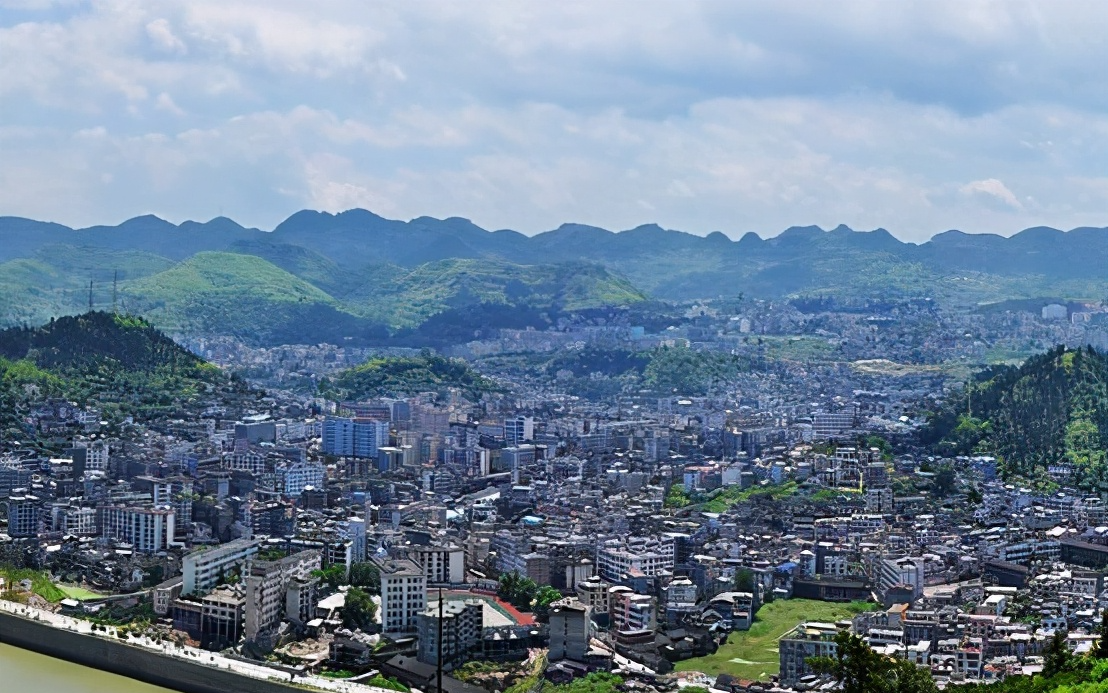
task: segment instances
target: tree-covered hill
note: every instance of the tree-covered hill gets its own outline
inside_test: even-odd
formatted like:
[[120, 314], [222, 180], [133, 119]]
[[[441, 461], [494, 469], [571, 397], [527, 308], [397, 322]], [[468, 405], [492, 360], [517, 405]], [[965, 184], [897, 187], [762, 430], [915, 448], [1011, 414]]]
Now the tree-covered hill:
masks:
[[101, 407], [107, 417], [130, 415], [142, 417], [200, 402], [202, 395], [226, 391], [245, 392], [244, 384], [223, 374], [219, 369], [182, 348], [143, 319], [102, 312], [93, 312], [82, 315], [60, 318], [40, 327], [0, 330], [0, 396], [10, 410], [25, 404], [33, 397], [58, 396]]
[[999, 366], [982, 372], [932, 416], [923, 434], [923, 440], [945, 454], [969, 454], [975, 452], [994, 452], [1004, 459], [1007, 473], [1029, 477], [1048, 465], [1067, 464], [1072, 467], [1077, 482], [1089, 487], [1108, 484], [1105, 444], [1108, 440], [1108, 357], [1090, 348], [1072, 349], [1059, 347], [1028, 360], [1021, 367]]
[[325, 394], [337, 399], [363, 399], [380, 396], [402, 396], [428, 392], [444, 392], [451, 389], [459, 389], [469, 399], [476, 400], [486, 393], [500, 392], [502, 388], [495, 382], [479, 374], [461, 359], [448, 359], [426, 351], [417, 356], [376, 358], [338, 374], [332, 381], [323, 383], [321, 387]]

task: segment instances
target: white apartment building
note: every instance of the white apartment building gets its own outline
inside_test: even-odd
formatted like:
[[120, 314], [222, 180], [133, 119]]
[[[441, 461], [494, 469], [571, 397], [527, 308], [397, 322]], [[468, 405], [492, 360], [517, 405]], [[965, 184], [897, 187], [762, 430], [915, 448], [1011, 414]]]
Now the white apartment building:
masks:
[[73, 447], [85, 449], [85, 471], [107, 471], [110, 460], [108, 444], [104, 441], [76, 441]]
[[[289, 602], [289, 587], [295, 581], [300, 581], [306, 586], [314, 585], [317, 580], [311, 577], [312, 572], [321, 568], [322, 558], [319, 550], [306, 550], [275, 561], [256, 561], [250, 566], [249, 573], [245, 578], [245, 638], [252, 641], [261, 633], [275, 628], [287, 614]], [[300, 597], [313, 594], [315, 590], [305, 589], [302, 594], [299, 589], [295, 601], [297, 618], [301, 613]]]
[[183, 584], [182, 593], [186, 595], [208, 592], [219, 584], [221, 575], [225, 576], [228, 571], [245, 565], [258, 553], [260, 542], [255, 540], [239, 539], [222, 545], [201, 549], [186, 555], [182, 560]]
[[387, 635], [416, 633], [417, 628], [417, 618], [427, 606], [426, 589], [426, 577], [420, 565], [410, 559], [375, 561], [380, 571], [381, 579], [381, 620], [383, 632]]
[[609, 589], [609, 612], [613, 630], [628, 632], [653, 631], [656, 627], [656, 604], [653, 597], [634, 593], [629, 587], [617, 586]]
[[173, 509], [119, 506], [104, 506], [98, 510], [98, 524], [102, 536], [132, 544], [137, 552], [153, 553], [165, 550], [174, 544], [175, 526], [175, 514]]
[[465, 557], [464, 550], [459, 546], [451, 545], [449, 546], [419, 546], [412, 549], [409, 554], [423, 569], [427, 584], [457, 584], [465, 581]]
[[82, 536], [93, 536], [97, 533], [96, 516], [96, 512], [95, 508], [81, 507], [76, 508], [68, 507], [64, 511], [64, 519], [65, 533], [69, 535]]
[[325, 469], [322, 464], [315, 462], [298, 462], [279, 465], [276, 471], [279, 481], [281, 492], [288, 497], [300, 496], [303, 491], [309, 486], [318, 489], [323, 487], [325, 475]]
[[671, 573], [674, 565], [674, 546], [672, 538], [660, 538], [628, 545], [618, 540], [609, 540], [601, 543], [597, 552], [597, 573], [607, 580], [615, 582], [633, 570], [637, 570], [650, 577]]

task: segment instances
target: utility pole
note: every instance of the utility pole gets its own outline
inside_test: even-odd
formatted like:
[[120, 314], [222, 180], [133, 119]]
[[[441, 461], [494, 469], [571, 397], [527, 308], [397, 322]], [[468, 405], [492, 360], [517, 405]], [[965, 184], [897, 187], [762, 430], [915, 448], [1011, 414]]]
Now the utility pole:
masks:
[[437, 673], [436, 671], [437, 686], [436, 693], [443, 693], [443, 648], [444, 644], [443, 640], [444, 630], [443, 624], [444, 608], [442, 587], [438, 587], [438, 616], [437, 635], [438, 639], [437, 656]]
[[88, 309], [90, 313], [93, 308], [93, 281], [91, 278], [89, 282], [88, 295]]

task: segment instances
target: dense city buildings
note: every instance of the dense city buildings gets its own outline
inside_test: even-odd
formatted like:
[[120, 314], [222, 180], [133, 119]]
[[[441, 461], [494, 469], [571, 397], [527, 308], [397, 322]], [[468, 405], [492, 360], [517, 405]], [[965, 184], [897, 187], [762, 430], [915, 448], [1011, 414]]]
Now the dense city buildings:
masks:
[[[833, 655], [842, 632], [853, 634], [882, 656], [907, 660], [944, 686], [1035, 673], [1055, 632], [1077, 653], [1093, 647], [1108, 595], [1108, 507], [1097, 490], [1080, 484], [1074, 465], [1059, 459], [1030, 478], [1013, 476], [1007, 462], [983, 445], [969, 454], [921, 444], [925, 408], [941, 405], [958, 384], [928, 360], [950, 363], [979, 352], [978, 339], [1050, 340], [1073, 328], [1048, 318], [944, 315], [906, 304], [876, 322], [853, 312], [804, 313], [789, 303], [752, 302], [737, 315], [699, 315], [658, 335], [616, 324], [567, 325], [542, 337], [567, 367], [540, 370], [509, 366], [519, 342], [539, 337], [505, 332], [465, 348], [502, 355], [487, 370], [506, 390], [467, 397], [458, 388], [342, 399], [279, 388], [195, 402], [187, 412], [98, 431], [94, 408], [52, 399], [27, 410], [23, 426], [56, 442], [49, 453], [9, 449], [0, 458], [0, 563], [26, 567], [108, 598], [31, 603], [80, 617], [140, 618], [152, 634], [269, 666], [292, 666], [303, 672], [376, 672], [428, 691], [441, 659], [444, 672], [497, 691], [522, 674], [517, 663], [541, 661], [550, 682], [617, 670], [646, 690], [669, 691], [680, 681], [727, 691], [814, 690], [830, 683], [809, 665], [811, 657]], [[587, 361], [592, 374], [578, 378], [569, 367], [590, 350], [640, 349], [645, 344], [659, 353], [743, 358], [743, 366], [721, 383], [690, 392], [629, 387], [604, 394], [603, 360]], [[699, 674], [703, 656], [724, 657], [757, 621], [771, 622], [784, 635], [753, 665], [736, 654], [719, 677]], [[369, 355], [321, 346], [281, 350], [322, 373]], [[834, 349], [832, 358], [778, 358], [765, 345], [782, 332]], [[872, 360], [883, 352], [908, 361], [904, 333], [926, 346], [911, 369]], [[225, 365], [266, 359], [252, 347], [219, 343]], [[903, 335], [887, 344], [885, 331], [895, 324]], [[1079, 323], [1084, 336], [1100, 323]]]

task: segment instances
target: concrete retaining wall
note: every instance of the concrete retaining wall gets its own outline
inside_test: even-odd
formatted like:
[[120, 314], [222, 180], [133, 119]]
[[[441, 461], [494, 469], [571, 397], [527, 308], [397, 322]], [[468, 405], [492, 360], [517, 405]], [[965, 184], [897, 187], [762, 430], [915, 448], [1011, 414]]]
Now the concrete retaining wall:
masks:
[[186, 693], [303, 693], [303, 689], [278, 682], [252, 678], [176, 657], [165, 656], [120, 642], [59, 629], [0, 611], [0, 642], [72, 662]]

